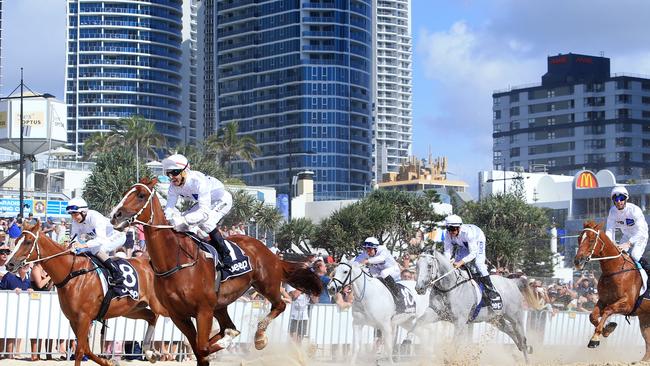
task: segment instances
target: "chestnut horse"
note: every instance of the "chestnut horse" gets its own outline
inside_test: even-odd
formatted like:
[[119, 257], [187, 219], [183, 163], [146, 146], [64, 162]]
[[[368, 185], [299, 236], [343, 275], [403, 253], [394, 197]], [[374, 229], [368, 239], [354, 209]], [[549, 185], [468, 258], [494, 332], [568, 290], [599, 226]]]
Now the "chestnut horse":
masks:
[[575, 268], [580, 271], [588, 261], [599, 261], [602, 272], [598, 282], [598, 301], [590, 316], [590, 321], [595, 327], [594, 333], [588, 344], [589, 348], [596, 348], [600, 343], [600, 336], [607, 337], [613, 332], [618, 324], [611, 322], [606, 324], [608, 317], [613, 314], [634, 315], [639, 317], [640, 330], [646, 345], [646, 351], [642, 361], [650, 361], [650, 301], [642, 301], [639, 307], [635, 310], [635, 303], [639, 297], [639, 293], [642, 286], [642, 278], [633, 259], [626, 252], [622, 252], [618, 247], [606, 234], [601, 225], [591, 221], [584, 224], [584, 228], [579, 237], [579, 246], [574, 260]]
[[[129, 225], [138, 223], [143, 225], [152, 267], [156, 273], [154, 287], [159, 299], [169, 311], [172, 320], [187, 338], [197, 358], [197, 365], [208, 365], [207, 355], [223, 348], [221, 340], [239, 334], [227, 312], [227, 305], [233, 302], [252, 286], [272, 304], [269, 314], [259, 322], [255, 336], [255, 345], [258, 350], [264, 348], [268, 342], [265, 332], [270, 322], [285, 310], [285, 304], [281, 299], [280, 292], [281, 282], [287, 282], [296, 288], [312, 294], [320, 294], [322, 284], [318, 276], [308, 269], [304, 263], [296, 263], [281, 260], [262, 243], [254, 238], [242, 235], [231, 236], [227, 239], [238, 244], [251, 261], [252, 271], [221, 283], [219, 293], [215, 293], [215, 268], [213, 260], [208, 259], [189, 236], [172, 230], [168, 224], [155, 190], [157, 179], [144, 178], [132, 187], [112, 212], [111, 221], [115, 228], [123, 229]], [[213, 315], [220, 323], [220, 333], [209, 339]], [[192, 316], [196, 318], [196, 329], [191, 320]]]
[[[104, 294], [99, 276], [95, 274], [97, 268], [87, 256], [75, 256], [72, 251], [63, 247], [41, 232], [40, 223], [31, 226], [24, 223], [22, 235], [16, 239], [17, 246], [11, 258], [6, 265], [7, 270], [14, 272], [26, 264], [40, 262], [56, 286], [61, 308], [70, 323], [78, 342], [75, 353], [75, 366], [79, 366], [84, 355], [100, 365], [105, 366], [116, 365], [116, 362], [99, 357], [91, 352], [88, 336], [91, 324], [98, 314], [104, 298]], [[159, 315], [168, 316], [166, 311], [156, 297], [153, 288], [154, 274], [148, 263], [146, 256], [129, 259], [129, 261], [137, 271], [139, 283], [139, 300], [134, 300], [128, 296], [112, 300], [103, 319], [123, 316], [133, 319], [143, 319], [149, 323], [144, 342], [145, 354], [151, 362], [155, 362], [151, 345], [155, 325]]]

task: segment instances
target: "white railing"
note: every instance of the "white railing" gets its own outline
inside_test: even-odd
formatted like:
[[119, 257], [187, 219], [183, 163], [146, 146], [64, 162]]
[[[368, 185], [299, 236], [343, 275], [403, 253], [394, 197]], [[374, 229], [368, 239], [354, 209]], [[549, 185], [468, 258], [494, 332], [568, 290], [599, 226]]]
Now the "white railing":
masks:
[[[7, 345], [18, 339], [22, 339], [21, 346], [13, 352], [24, 355], [31, 353], [30, 344], [39, 340], [38, 352], [41, 356], [48, 355], [61, 356], [60, 350], [46, 350], [44, 340], [58, 340], [54, 345], [76, 339], [67, 319], [60, 310], [57, 293], [52, 292], [16, 293], [12, 291], [0, 291], [0, 357], [8, 354]], [[561, 312], [553, 315], [549, 312], [527, 312], [526, 321], [529, 342], [536, 346], [566, 346], [585, 347], [593, 332], [593, 328], [588, 319], [589, 313]], [[307, 334], [304, 339], [316, 350], [314, 357], [323, 360], [333, 359], [335, 350], [341, 351], [340, 345], [350, 345], [352, 341], [352, 313], [349, 309], [342, 312], [336, 305], [314, 305], [310, 308]], [[238, 351], [252, 350], [257, 322], [269, 312], [270, 304], [262, 301], [237, 301], [228, 307], [232, 320], [242, 333], [234, 341]], [[146, 321], [119, 318], [108, 320], [105, 338], [106, 344], [142, 342], [146, 329]], [[618, 322], [619, 326], [613, 334], [603, 342], [603, 346], [640, 346], [644, 344], [639, 329], [637, 317], [631, 318], [629, 326], [621, 316], [614, 316], [612, 320]], [[173, 356], [184, 357], [189, 350], [182, 346], [184, 337], [168, 318], [159, 318], [153, 340], [158, 344], [175, 345]], [[453, 327], [450, 323], [440, 322], [423, 326], [422, 340], [417, 337], [409, 338], [415, 344], [429, 345], [429, 343], [453, 338]], [[486, 323], [472, 325], [471, 335], [473, 343], [488, 344], [512, 344], [510, 338]], [[291, 338], [289, 334], [290, 310], [289, 305], [285, 312], [272, 322], [267, 331], [270, 344], [288, 342]], [[95, 323], [90, 333], [93, 352], [115, 354], [118, 347], [111, 347], [113, 351], [107, 352], [101, 346], [99, 331], [101, 324]], [[362, 343], [368, 351], [375, 342], [374, 328], [364, 327], [362, 333]], [[400, 345], [407, 336], [406, 331], [399, 329], [396, 343]], [[124, 356], [133, 353], [118, 350], [117, 354]]]

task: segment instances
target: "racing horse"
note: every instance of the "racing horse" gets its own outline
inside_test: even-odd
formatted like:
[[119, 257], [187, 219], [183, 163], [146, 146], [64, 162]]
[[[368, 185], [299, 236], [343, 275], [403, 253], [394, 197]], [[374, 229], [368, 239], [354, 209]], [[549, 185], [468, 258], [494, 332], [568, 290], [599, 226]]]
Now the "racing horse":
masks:
[[[353, 338], [351, 364], [355, 364], [361, 345], [361, 332], [364, 324], [381, 330], [384, 340], [384, 351], [388, 358], [389, 363], [393, 363], [392, 355], [397, 325], [401, 326], [410, 332], [416, 327], [417, 321], [427, 309], [428, 301], [427, 295], [412, 296], [416, 308], [415, 313], [396, 314], [396, 307], [390, 290], [378, 279], [372, 276], [363, 269], [359, 263], [352, 260], [348, 261], [344, 256], [335, 269], [327, 290], [332, 296], [337, 292], [341, 292], [345, 286], [351, 286], [355, 300], [352, 307], [353, 325]], [[412, 281], [410, 287], [411, 294], [415, 295]], [[408, 287], [408, 282], [399, 282]]]
[[[307, 293], [320, 294], [322, 285], [319, 277], [309, 270], [305, 264], [280, 260], [260, 241], [244, 235], [234, 235], [226, 239], [239, 245], [245, 254], [250, 258], [252, 271], [227, 280], [220, 285], [219, 292], [215, 293], [215, 268], [213, 260], [207, 258], [196, 243], [187, 234], [174, 231], [168, 224], [155, 189], [157, 179], [144, 178], [129, 189], [121, 201], [112, 211], [111, 221], [116, 229], [123, 229], [132, 224], [138, 223], [143, 225], [152, 267], [156, 274], [154, 288], [162, 304], [169, 310], [171, 319], [187, 338], [197, 358], [197, 366], [209, 365], [208, 355], [221, 349], [238, 333], [227, 312], [227, 305], [235, 301], [251, 286], [271, 302], [270, 312], [259, 322], [255, 336], [255, 348], [264, 349], [268, 342], [265, 332], [271, 321], [284, 311], [286, 306], [280, 295], [281, 282], [285, 282]], [[220, 332], [209, 339], [213, 315], [220, 323]], [[196, 318], [196, 329], [192, 321], [192, 317]]]
[[[25, 222], [21, 236], [16, 239], [16, 248], [6, 266], [7, 270], [14, 272], [24, 265], [40, 262], [56, 286], [61, 309], [68, 320], [77, 338], [78, 343], [75, 352], [75, 366], [79, 366], [84, 354], [99, 365], [106, 366], [117, 365], [116, 361], [99, 357], [91, 352], [88, 336], [92, 321], [97, 317], [104, 298], [104, 294], [100, 278], [96, 275], [97, 267], [88, 257], [74, 255], [71, 250], [63, 247], [41, 232], [40, 221], [32, 226]], [[152, 350], [152, 339], [155, 325], [159, 315], [167, 316], [167, 311], [162, 306], [153, 290], [154, 274], [148, 263], [146, 256], [127, 260], [137, 271], [139, 286], [139, 296], [137, 301], [128, 296], [112, 299], [103, 319], [123, 316], [133, 319], [142, 319], [148, 322], [144, 343], [145, 355], [152, 363], [157, 359]]]
[[592, 221], [584, 222], [584, 227], [579, 237], [579, 245], [574, 261], [575, 268], [580, 271], [589, 261], [596, 261], [600, 263], [602, 273], [599, 279], [597, 287], [599, 298], [589, 318], [591, 323], [595, 326], [595, 331], [588, 344], [588, 348], [594, 348], [600, 345], [600, 336], [607, 337], [613, 332], [617, 325], [613, 322], [607, 323], [607, 319], [613, 314], [637, 315], [639, 319], [640, 330], [646, 345], [646, 350], [642, 361], [650, 361], [650, 301], [640, 301], [639, 307], [635, 309], [637, 300], [642, 286], [642, 278], [634, 261], [626, 252], [621, 251], [618, 247], [606, 234], [601, 225]]
[[529, 286], [526, 278], [510, 279], [499, 276], [492, 276], [493, 283], [503, 300], [503, 309], [498, 313], [494, 312], [489, 306], [480, 308], [476, 314], [476, 291], [474, 286], [463, 270], [455, 270], [451, 264], [442, 253], [432, 249], [431, 253], [423, 253], [419, 255], [416, 264], [416, 291], [421, 294], [431, 288], [429, 305], [438, 316], [438, 320], [448, 321], [454, 324], [455, 334], [454, 339], [461, 340], [467, 339], [468, 331], [468, 323], [490, 322], [512, 339], [523, 355], [525, 362], [529, 362], [528, 354], [532, 353], [532, 347], [528, 346], [524, 328], [525, 314], [523, 301], [526, 300], [529, 306], [534, 307], [539, 305], [532, 290]]

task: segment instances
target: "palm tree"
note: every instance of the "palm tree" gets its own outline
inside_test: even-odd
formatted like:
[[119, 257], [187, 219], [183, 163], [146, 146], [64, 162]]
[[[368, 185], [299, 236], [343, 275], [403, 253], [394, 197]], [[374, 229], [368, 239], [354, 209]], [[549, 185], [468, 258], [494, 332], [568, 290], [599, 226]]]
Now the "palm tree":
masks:
[[113, 136], [110, 132], [97, 132], [92, 134], [84, 141], [83, 150], [83, 155], [86, 160], [89, 160], [96, 157], [101, 154], [111, 151], [115, 148], [115, 140]]
[[242, 223], [246, 223], [254, 216], [258, 206], [258, 199], [243, 190], [238, 190], [233, 192], [232, 191], [233, 205], [228, 215], [223, 220], [223, 225], [232, 226]]
[[315, 226], [308, 218], [295, 218], [281, 227], [277, 235], [276, 240], [278, 243], [278, 249], [283, 250], [291, 249], [294, 244], [303, 254], [307, 254], [311, 252], [311, 248], [308, 247], [306, 241], [312, 239], [315, 233]]
[[206, 141], [208, 150], [217, 154], [220, 166], [224, 167], [228, 164], [229, 175], [232, 175], [233, 160], [244, 160], [254, 167], [254, 156], [262, 153], [257, 145], [255, 138], [249, 135], [238, 136], [238, 122], [230, 122], [221, 127], [216, 134], [211, 135]]
[[213, 155], [210, 155], [206, 150], [204, 145], [182, 145], [174, 149], [172, 153], [178, 153], [184, 155], [190, 163], [191, 170], [199, 171], [205, 174], [216, 178], [222, 181], [227, 181], [227, 175], [224, 169], [218, 165]]
[[257, 226], [258, 230], [264, 235], [261, 236], [268, 237], [268, 232], [274, 232], [280, 225], [284, 219], [283, 215], [280, 212], [276, 207], [266, 205], [263, 203], [261, 201], [254, 216]]
[[127, 118], [122, 118], [116, 121], [115, 125], [112, 130], [111, 136], [120, 137], [121, 145], [127, 149], [138, 149], [138, 156], [147, 160], [157, 157], [156, 147], [163, 147], [166, 142], [165, 137], [157, 131], [154, 123], [146, 120], [143, 116], [132, 116]]

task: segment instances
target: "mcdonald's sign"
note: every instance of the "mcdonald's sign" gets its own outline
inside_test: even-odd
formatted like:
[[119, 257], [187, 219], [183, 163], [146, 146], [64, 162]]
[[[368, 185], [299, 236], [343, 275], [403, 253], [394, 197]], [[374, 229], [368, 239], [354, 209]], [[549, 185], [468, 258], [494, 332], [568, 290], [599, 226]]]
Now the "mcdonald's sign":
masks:
[[595, 176], [592, 172], [588, 171], [583, 171], [577, 176], [576, 181], [576, 188], [581, 189], [598, 188], [598, 182]]

